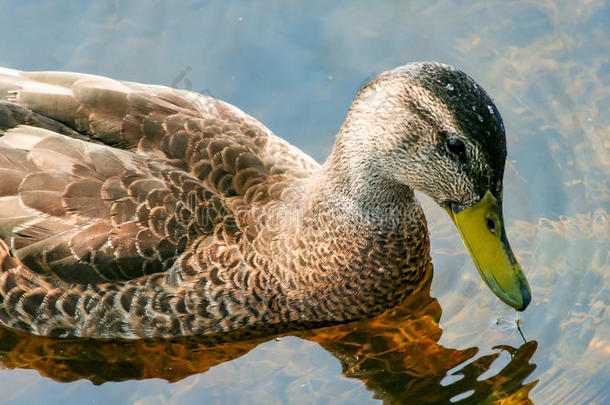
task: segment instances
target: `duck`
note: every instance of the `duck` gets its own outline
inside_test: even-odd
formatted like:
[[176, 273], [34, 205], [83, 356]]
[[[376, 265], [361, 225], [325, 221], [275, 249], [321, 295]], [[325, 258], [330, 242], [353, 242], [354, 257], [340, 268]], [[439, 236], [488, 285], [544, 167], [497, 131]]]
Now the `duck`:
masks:
[[503, 302], [522, 312], [532, 299], [529, 284], [507, 241], [502, 211], [502, 182], [506, 156], [506, 134], [500, 113], [485, 90], [460, 69], [434, 62], [414, 62], [383, 72], [357, 92], [328, 159], [322, 165], [272, 132], [254, 118], [226, 102], [195, 92], [71, 72], [29, 72], [0, 68], [0, 323], [9, 328], [57, 338], [141, 339], [216, 335], [251, 328], [307, 323], [336, 324], [378, 315], [415, 293], [432, 270], [427, 220], [413, 190], [423, 191], [450, 214], [483, 280]]

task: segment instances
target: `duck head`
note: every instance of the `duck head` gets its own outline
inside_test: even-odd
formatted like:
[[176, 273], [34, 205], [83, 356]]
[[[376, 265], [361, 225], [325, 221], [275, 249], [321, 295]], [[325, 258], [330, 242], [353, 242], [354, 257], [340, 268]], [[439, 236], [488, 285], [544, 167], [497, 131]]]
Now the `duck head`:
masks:
[[[354, 101], [339, 141], [366, 152], [363, 163], [374, 176], [395, 184], [401, 184], [424, 192], [447, 211], [455, 224], [483, 280], [502, 301], [519, 311], [525, 310], [531, 299], [530, 287], [512, 251], [506, 235], [502, 212], [502, 182], [506, 156], [505, 130], [500, 114], [490, 97], [475, 81], [462, 72], [450, 66], [434, 63], [414, 63], [383, 73], [362, 89]], [[350, 127], [363, 127], [367, 130], [350, 131]]]

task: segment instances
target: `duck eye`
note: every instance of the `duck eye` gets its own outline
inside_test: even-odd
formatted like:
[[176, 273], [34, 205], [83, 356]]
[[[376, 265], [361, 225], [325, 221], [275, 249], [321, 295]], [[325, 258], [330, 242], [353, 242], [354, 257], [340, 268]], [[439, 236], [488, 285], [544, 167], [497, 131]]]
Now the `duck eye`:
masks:
[[493, 233], [496, 229], [496, 225], [494, 220], [493, 219], [488, 217], [487, 219], [486, 217], [486, 224], [489, 231]]
[[447, 147], [449, 151], [456, 155], [461, 156], [465, 153], [466, 147], [465, 149], [465, 145], [461, 140], [453, 138], [447, 141]]

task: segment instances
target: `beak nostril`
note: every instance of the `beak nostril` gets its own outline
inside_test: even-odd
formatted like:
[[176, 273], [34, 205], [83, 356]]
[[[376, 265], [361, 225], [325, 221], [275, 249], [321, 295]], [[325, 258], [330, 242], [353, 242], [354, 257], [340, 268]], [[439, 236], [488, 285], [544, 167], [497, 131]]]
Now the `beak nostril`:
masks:
[[494, 220], [491, 218], [486, 218], [486, 223], [487, 227], [491, 232], [495, 232], [496, 228], [496, 224]]

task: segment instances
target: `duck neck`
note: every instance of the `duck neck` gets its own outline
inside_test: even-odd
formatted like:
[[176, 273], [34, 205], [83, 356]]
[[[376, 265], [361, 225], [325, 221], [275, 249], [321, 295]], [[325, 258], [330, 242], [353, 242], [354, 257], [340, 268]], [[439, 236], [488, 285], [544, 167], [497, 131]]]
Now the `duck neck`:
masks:
[[[417, 288], [430, 265], [428, 236], [424, 214], [410, 187], [388, 179], [374, 164], [373, 150], [363, 144], [359, 150], [352, 144], [344, 144], [340, 133], [332, 154], [318, 173], [313, 176], [306, 190], [308, 202], [302, 213], [303, 222], [285, 235], [286, 261], [277, 270], [288, 295], [287, 302], [301, 302], [303, 314], [309, 313], [312, 318], [323, 320], [345, 320], [374, 315], [399, 302]], [[349, 303], [341, 313], [330, 309], [329, 303], [333, 301]], [[300, 261], [293, 260], [296, 255]]]
[[332, 153], [324, 164], [316, 181], [317, 193], [321, 194], [322, 200], [333, 202], [342, 206], [346, 204], [352, 207], [354, 214], [358, 213], [366, 217], [380, 215], [378, 224], [383, 225], [385, 219], [390, 219], [395, 216], [404, 216], [419, 206], [412, 188], [408, 185], [396, 182], [392, 177], [379, 163], [385, 161], [369, 138], [372, 131], [360, 125], [355, 125], [358, 129], [354, 129], [347, 120], [336, 140]]

